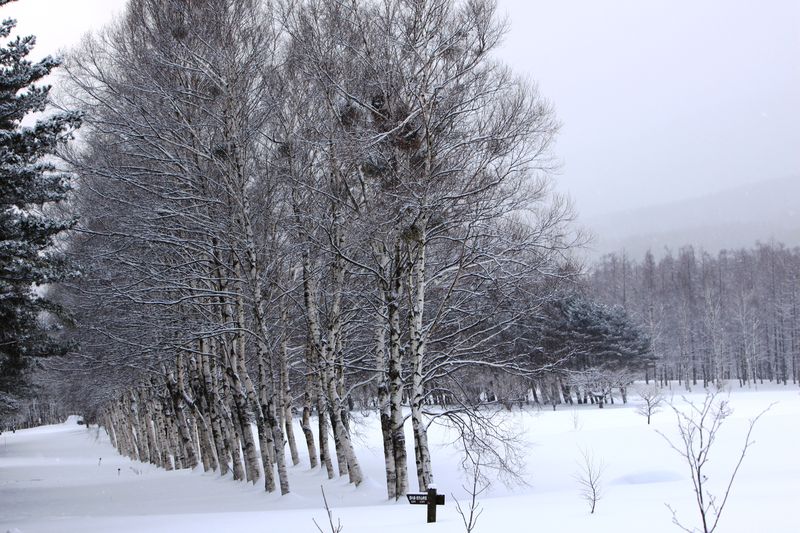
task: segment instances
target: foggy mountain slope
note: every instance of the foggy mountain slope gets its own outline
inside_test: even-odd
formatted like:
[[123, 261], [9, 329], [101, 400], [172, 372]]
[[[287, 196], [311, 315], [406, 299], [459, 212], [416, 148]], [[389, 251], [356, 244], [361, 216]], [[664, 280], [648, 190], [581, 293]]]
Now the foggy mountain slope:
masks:
[[589, 217], [582, 224], [596, 236], [586, 253], [594, 259], [606, 253], [625, 249], [630, 256], [642, 256], [648, 248], [659, 256], [668, 248], [674, 251], [689, 243], [713, 253], [722, 249], [749, 247], [760, 241], [776, 240], [790, 246], [800, 246], [800, 176], [769, 180], [734, 188], [710, 195], [633, 210]]

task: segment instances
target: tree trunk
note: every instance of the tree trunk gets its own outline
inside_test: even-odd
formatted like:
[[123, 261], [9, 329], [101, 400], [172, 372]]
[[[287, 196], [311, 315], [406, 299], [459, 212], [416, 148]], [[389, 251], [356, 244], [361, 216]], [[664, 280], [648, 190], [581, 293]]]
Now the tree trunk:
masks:
[[[397, 494], [397, 475], [395, 463], [395, 456], [391, 422], [388, 376], [386, 369], [386, 318], [388, 314], [386, 303], [386, 297], [387, 289], [386, 284], [382, 282], [381, 292], [382, 298], [382, 304], [376, 320], [375, 349], [375, 359], [377, 394], [377, 405], [380, 418], [383, 447], [387, 494], [388, 500], [397, 499], [401, 496]], [[382, 274], [387, 271], [388, 258], [384, 254], [382, 262]]]
[[[218, 461], [211, 428], [209, 422], [210, 417], [206, 403], [206, 398], [203, 390], [200, 367], [197, 357], [202, 358], [206, 344], [201, 340], [198, 347], [200, 355], [190, 357], [189, 366], [193, 393], [191, 399], [186, 400], [190, 406], [196, 422], [197, 436], [204, 471], [217, 470], [218, 466]], [[187, 392], [183, 389], [182, 393], [187, 397]]]
[[[234, 420], [234, 408], [229, 385], [228, 380], [224, 374], [226, 373], [225, 367], [220, 367], [218, 373], [215, 373], [221, 400], [218, 404], [223, 411], [223, 415], [221, 419], [223, 423], [223, 438], [225, 442], [225, 446], [229, 449], [232, 457], [232, 467], [234, 480], [244, 480], [246, 476], [243, 465], [241, 440], [237, 426]], [[224, 354], [227, 348], [223, 345], [221, 348]]]
[[231, 454], [229, 449], [226, 445], [223, 436], [223, 422], [221, 421], [222, 411], [219, 404], [220, 400], [217, 392], [212, 373], [211, 358], [215, 352], [216, 342], [212, 341], [209, 343], [211, 355], [202, 355], [200, 369], [201, 369], [204, 386], [204, 391], [209, 409], [209, 415], [211, 422], [211, 429], [214, 446], [216, 450], [217, 463], [220, 470], [220, 474], [224, 476], [230, 471]]
[[[160, 465], [167, 470], [172, 470], [172, 463], [170, 459], [170, 442], [168, 438], [168, 430], [164, 421], [163, 406], [162, 400], [151, 396], [152, 410], [154, 414], [153, 420], [154, 424], [154, 428], [160, 452], [159, 459]], [[156, 381], [154, 377], [151, 381], [151, 386], [152, 390], [156, 390]]]
[[[389, 391], [389, 413], [391, 421], [392, 445], [396, 475], [396, 499], [408, 492], [408, 482], [407, 459], [404, 428], [405, 421], [402, 409], [403, 383], [401, 371], [402, 365], [400, 343], [400, 319], [399, 300], [402, 292], [400, 275], [396, 275], [387, 305], [389, 320], [389, 354], [388, 369]], [[399, 256], [399, 252], [395, 255]]]
[[174, 371], [170, 370], [167, 376], [167, 385], [172, 402], [178, 434], [180, 438], [181, 446], [185, 453], [185, 461], [182, 461], [182, 466], [189, 468], [194, 468], [198, 463], [198, 459], [185, 410], [185, 403], [182, 395], [180, 391], [179, 380], [182, 384], [183, 378], [183, 374], [182, 354], [177, 355], [177, 379]]
[[[293, 427], [292, 398], [288, 368], [288, 338], [284, 330], [283, 338], [281, 343], [280, 362], [280, 391], [281, 417], [285, 430], [285, 434], [289, 447], [292, 464], [296, 466], [300, 462], [298, 450]], [[288, 314], [284, 308], [282, 315], [282, 321], [285, 327], [288, 322]]]
[[[301, 426], [306, 442], [310, 464], [310, 468], [316, 468], [318, 464], [316, 447], [313, 432], [311, 428], [311, 413], [313, 409], [314, 385], [313, 370], [307, 367], [306, 371], [303, 409], [302, 416]], [[306, 356], [307, 366], [312, 360], [312, 355], [309, 355], [313, 348], [309, 339], [306, 346]]]
[[317, 403], [318, 427], [320, 454], [320, 462], [325, 465], [329, 479], [334, 478], [334, 471], [327, 444], [327, 417], [328, 410], [327, 393], [325, 385], [325, 361], [323, 361], [324, 351], [321, 330], [319, 323], [319, 312], [317, 306], [317, 291], [310, 264], [309, 254], [306, 249], [303, 254], [304, 298], [309, 332], [312, 349], [308, 352], [311, 359], [308, 364], [314, 384]]
[[426, 280], [426, 246], [424, 230], [420, 230], [417, 255], [415, 263], [409, 275], [409, 291], [412, 298], [410, 328], [410, 350], [412, 377], [411, 390], [411, 411], [412, 425], [415, 442], [415, 451], [419, 491], [426, 491], [429, 485], [433, 483], [433, 477], [427, 435], [427, 427], [423, 418], [422, 407], [424, 400], [423, 363], [426, 345], [423, 335], [423, 320], [425, 304]]

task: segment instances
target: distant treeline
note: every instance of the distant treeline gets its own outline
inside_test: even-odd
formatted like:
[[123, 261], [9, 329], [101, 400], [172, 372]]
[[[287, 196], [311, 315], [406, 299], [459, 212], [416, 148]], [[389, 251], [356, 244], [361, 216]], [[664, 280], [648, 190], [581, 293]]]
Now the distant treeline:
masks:
[[48, 398], [42, 399], [33, 398], [26, 401], [22, 402], [18, 409], [16, 409], [13, 417], [5, 417], [0, 424], [0, 433], [5, 430], [30, 428], [45, 425], [61, 423], [67, 419], [68, 414], [62, 402]]
[[675, 379], [693, 384], [710, 382], [721, 379], [737, 379], [741, 385], [770, 381], [798, 383], [800, 351], [800, 248], [787, 248], [781, 243], [757, 244], [754, 248], [720, 252], [716, 257], [687, 245], [675, 254], [668, 251], [659, 261], [649, 251], [642, 259], [632, 259], [623, 253], [606, 255], [589, 272], [589, 285], [594, 295], [606, 304], [623, 306], [651, 337], [654, 362], [647, 368], [647, 377], [663, 381]]

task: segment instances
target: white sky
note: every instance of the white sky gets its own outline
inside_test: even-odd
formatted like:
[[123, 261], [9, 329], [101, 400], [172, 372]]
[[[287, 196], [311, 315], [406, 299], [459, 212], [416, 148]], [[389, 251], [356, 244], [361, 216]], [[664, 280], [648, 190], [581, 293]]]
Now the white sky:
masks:
[[[500, 12], [508, 14], [512, 28], [500, 55], [518, 71], [539, 82], [541, 92], [554, 103], [563, 127], [555, 151], [563, 163], [558, 187], [573, 197], [580, 213], [585, 217], [710, 193], [745, 183], [800, 174], [800, 2], [792, 0], [499, 0]], [[125, 0], [20, 0], [0, 9], [0, 18], [17, 17], [21, 33], [38, 35], [37, 55], [54, 52], [77, 42], [86, 31], [98, 27], [120, 10]]]
[[79, 42], [81, 37], [87, 32], [100, 27], [111, 19], [125, 5], [125, 0], [17, 0], [0, 8], [0, 19], [17, 18], [17, 33], [24, 35], [34, 34], [37, 38], [37, 46], [33, 57], [39, 57], [50, 54], [55, 55], [61, 49], [69, 47]]
[[541, 92], [553, 101], [564, 127], [556, 150], [564, 163], [559, 187], [571, 193], [582, 216], [589, 216], [706, 194], [745, 183], [800, 175], [800, 1], [788, 0], [499, 0], [501, 10], [508, 13], [512, 27], [502, 56], [517, 69], [539, 82]]

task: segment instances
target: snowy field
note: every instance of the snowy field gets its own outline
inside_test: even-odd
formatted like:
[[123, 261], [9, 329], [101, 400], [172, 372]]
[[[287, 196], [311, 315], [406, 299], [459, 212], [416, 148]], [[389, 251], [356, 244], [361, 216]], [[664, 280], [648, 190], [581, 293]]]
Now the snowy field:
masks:
[[[266, 495], [261, 488], [197, 471], [168, 472], [118, 456], [104, 434], [77, 424], [74, 419], [64, 424], [0, 434], [0, 533], [137, 532], [292, 532], [316, 532], [312, 518], [326, 528], [319, 485], [324, 485], [335, 518], [341, 521], [343, 533], [404, 533], [416, 531], [447, 533], [465, 531], [451, 496], [465, 500], [466, 476], [459, 466], [459, 458], [445, 431], [432, 429], [434, 469], [439, 492], [447, 495], [447, 505], [438, 509], [438, 523], [425, 524], [425, 506], [385, 501], [379, 429], [374, 415], [361, 420], [357, 428], [358, 454], [368, 480], [357, 489], [338, 479], [329, 481], [318, 471], [309, 471], [307, 460], [291, 470], [292, 495]], [[635, 411], [636, 398], [626, 406], [609, 406], [601, 411], [594, 406], [560, 407], [558, 411], [515, 410], [507, 416], [510, 431], [520, 432], [525, 443], [525, 485], [506, 486], [497, 481], [479, 500], [483, 509], [475, 532], [679, 532], [666, 505], [672, 506], [686, 525], [699, 525], [688, 468], [655, 429], [676, 436], [675, 415], [666, 409], [655, 415], [651, 426]], [[729, 397], [734, 411], [722, 427], [707, 470], [712, 492], [721, 493], [725, 478], [738, 458], [750, 418], [775, 402], [758, 423], [752, 436], [755, 443], [748, 451], [717, 531], [728, 533], [775, 532], [800, 532], [795, 510], [800, 499], [800, 391], [793, 387], [734, 390]], [[603, 495], [593, 516], [580, 496], [577, 479], [582, 449], [588, 449], [607, 466], [602, 479]], [[699, 401], [703, 395], [696, 392], [688, 397]]]

